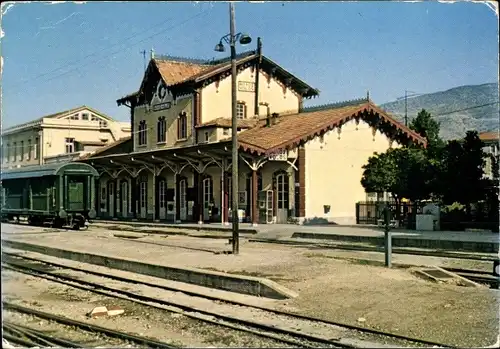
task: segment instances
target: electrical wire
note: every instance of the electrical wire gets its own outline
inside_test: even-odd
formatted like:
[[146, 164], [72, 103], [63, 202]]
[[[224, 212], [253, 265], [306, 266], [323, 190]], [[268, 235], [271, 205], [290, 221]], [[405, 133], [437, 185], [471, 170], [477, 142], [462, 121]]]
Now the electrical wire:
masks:
[[112, 48], [125, 43], [131, 39], [151, 30], [170, 22], [177, 17], [173, 17], [166, 20], [156, 24], [148, 29], [144, 30], [126, 38], [117, 43], [111, 45], [97, 51], [95, 51], [87, 55], [82, 58], [72, 62], [68, 63], [50, 71], [40, 74], [32, 78], [28, 79], [21, 80], [19, 84], [14, 85], [13, 87], [16, 87], [30, 81], [38, 80], [41, 77], [49, 75], [67, 67], [67, 66], [71, 66], [76, 64], [87, 59]]
[[188, 18], [181, 22], [169, 27], [156, 32], [155, 33], [136, 42], [129, 45], [124, 49], [117, 50], [109, 54], [104, 57], [94, 60], [88, 61], [84, 64], [52, 77], [51, 78], [42, 80], [44, 82], [48, 82], [54, 80], [71, 73], [75, 71], [79, 71], [80, 68], [85, 67], [91, 64], [94, 64], [106, 59], [111, 55], [115, 55], [126, 52], [136, 45], [141, 43], [154, 37], [165, 33], [167, 31], [171, 30], [188, 22], [210, 11], [210, 9], [208, 9]]

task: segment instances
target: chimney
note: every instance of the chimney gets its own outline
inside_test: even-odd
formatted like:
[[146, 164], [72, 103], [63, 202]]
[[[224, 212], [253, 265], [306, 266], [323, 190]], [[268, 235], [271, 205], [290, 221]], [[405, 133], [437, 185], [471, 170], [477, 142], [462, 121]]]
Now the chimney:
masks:
[[266, 106], [267, 108], [266, 121], [266, 125], [268, 128], [271, 124], [271, 116], [269, 103], [265, 102], [260, 102], [259, 105]]
[[279, 115], [279, 113], [272, 113], [271, 124], [274, 125], [276, 124], [277, 119]]
[[154, 59], [155, 55], [154, 57], [154, 50], [155, 49], [151, 48], [150, 53], [150, 58], [153, 59]]

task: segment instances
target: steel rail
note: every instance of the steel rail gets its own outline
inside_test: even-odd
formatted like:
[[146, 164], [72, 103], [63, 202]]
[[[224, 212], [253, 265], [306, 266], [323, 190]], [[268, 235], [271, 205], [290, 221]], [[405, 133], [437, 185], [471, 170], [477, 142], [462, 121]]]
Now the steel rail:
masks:
[[39, 346], [35, 343], [31, 341], [17, 337], [4, 332], [1, 336], [11, 343], [15, 343], [28, 347], [35, 347]]
[[15, 324], [9, 322], [4, 322], [4, 324], [7, 323], [8, 326], [24, 334], [28, 337], [30, 337], [34, 340], [40, 340], [47, 343], [47, 345], [52, 346], [60, 346], [66, 348], [82, 348], [86, 347], [77, 343], [67, 340], [59, 338], [54, 337], [46, 334], [42, 332], [28, 327]]
[[47, 347], [56, 347], [57, 345], [53, 342], [51, 342], [47, 340], [40, 336], [33, 334], [28, 331], [21, 329], [16, 328], [12, 323], [8, 323], [4, 321], [3, 326], [4, 331], [9, 332], [16, 335], [20, 338], [25, 338], [27, 339], [43, 345]]
[[12, 256], [57, 267], [73, 270], [128, 283], [139, 284], [171, 291], [183, 293], [190, 296], [198, 297], [227, 303], [271, 312], [277, 315], [287, 316], [301, 320], [305, 320], [330, 325], [342, 327], [348, 329], [371, 334], [383, 336], [406, 341], [428, 345], [452, 348], [448, 345], [406, 336], [378, 330], [322, 319], [310, 316], [293, 313], [275, 309], [269, 307], [256, 305], [251, 305], [247, 303], [215, 296], [176, 288], [128, 278], [80, 268], [68, 266], [58, 263], [46, 261], [31, 257], [22, 256], [15, 253], [3, 252], [4, 256]]
[[106, 334], [107, 336], [143, 344], [153, 348], [160, 348], [165, 349], [176, 348], [178, 347], [165, 343], [149, 339], [110, 329], [95, 325], [93, 325], [64, 317], [28, 308], [8, 302], [2, 301], [3, 308], [39, 317], [48, 320], [50, 320], [70, 326], [74, 326], [91, 332], [98, 332]]
[[[3, 262], [2, 268], [8, 269], [60, 283], [73, 287], [111, 297], [119, 298], [168, 311], [182, 314], [188, 317], [220, 326], [228, 327], [240, 331], [251, 333], [266, 338], [275, 340], [297, 346], [306, 347], [302, 342], [295, 340], [291, 340], [267, 333], [251, 330], [212, 320], [191, 314], [185, 312], [197, 313], [210, 316], [221, 319], [230, 323], [234, 323], [267, 331], [274, 333], [278, 333], [298, 338], [303, 341], [307, 341], [331, 345], [335, 347], [352, 348], [358, 348], [358, 346], [347, 343], [306, 334], [297, 331], [285, 329], [249, 320], [241, 319], [181, 304], [138, 294], [131, 292], [95, 283], [69, 277], [65, 275], [53, 274], [49, 272], [9, 262]], [[166, 309], [152, 305], [148, 302], [174, 307], [183, 310], [181, 311]], [[127, 296], [121, 297], [111, 293], [115, 293]], [[73, 283], [77, 283], [89, 286], [76, 285]], [[106, 290], [107, 292], [99, 290], [99, 289]], [[34, 270], [34, 272], [29, 271]]]

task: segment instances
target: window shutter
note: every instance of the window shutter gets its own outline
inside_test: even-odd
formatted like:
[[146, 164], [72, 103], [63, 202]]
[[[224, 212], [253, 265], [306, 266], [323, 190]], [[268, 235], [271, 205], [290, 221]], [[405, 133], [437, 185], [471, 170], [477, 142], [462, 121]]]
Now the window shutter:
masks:
[[246, 120], [247, 116], [247, 106], [248, 105], [244, 104], [244, 117]]
[[180, 120], [181, 116], [180, 115], [177, 119], [177, 139], [178, 139], [182, 138], [180, 136]]

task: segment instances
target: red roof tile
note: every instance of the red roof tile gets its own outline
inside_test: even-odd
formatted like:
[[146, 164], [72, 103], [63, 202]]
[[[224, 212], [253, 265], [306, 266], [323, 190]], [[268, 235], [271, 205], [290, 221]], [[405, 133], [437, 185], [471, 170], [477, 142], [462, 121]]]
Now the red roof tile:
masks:
[[168, 86], [174, 85], [185, 81], [205, 70], [212, 68], [214, 67], [210, 65], [204, 65], [170, 60], [154, 59], [154, 62], [163, 79]]
[[377, 113], [384, 119], [406, 134], [415, 141], [422, 144], [426, 144], [425, 139], [421, 136], [404, 125], [396, 121], [380, 108], [370, 102], [360, 100], [359, 104], [308, 112], [304, 112], [296, 114], [278, 117], [275, 124], [268, 127], [264, 122], [260, 122], [258, 126], [241, 133], [238, 138], [242, 148], [246, 150], [268, 153], [274, 151], [292, 146], [295, 146], [313, 136], [318, 135], [337, 126], [347, 119], [365, 111]]
[[500, 139], [498, 131], [491, 131], [487, 132], [484, 132], [479, 134], [479, 138], [483, 141], [497, 141]]
[[[220, 117], [220, 118], [215, 119], [199, 125], [195, 128], [214, 127], [231, 128], [232, 126], [232, 120], [229, 118]], [[259, 122], [259, 119], [255, 118], [250, 118], [252, 119], [238, 119], [237, 124], [238, 128], [252, 128], [256, 126]]]

